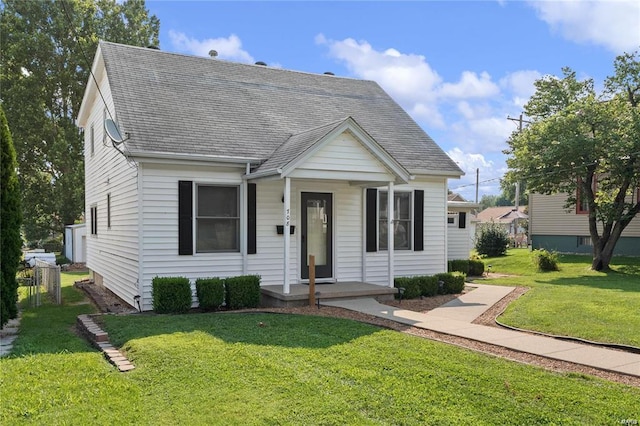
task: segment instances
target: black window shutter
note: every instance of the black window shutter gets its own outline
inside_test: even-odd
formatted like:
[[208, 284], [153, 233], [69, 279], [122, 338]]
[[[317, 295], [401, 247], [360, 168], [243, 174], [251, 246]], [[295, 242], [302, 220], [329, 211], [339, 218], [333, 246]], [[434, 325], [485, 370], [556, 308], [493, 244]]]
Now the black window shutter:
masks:
[[248, 197], [247, 220], [247, 254], [257, 254], [257, 227], [256, 184], [248, 183]]
[[377, 189], [373, 188], [367, 188], [366, 193], [366, 252], [376, 252], [377, 250]]
[[415, 190], [414, 193], [414, 251], [424, 251], [424, 190]]
[[192, 181], [179, 181], [179, 224], [178, 229], [179, 245], [178, 250], [180, 255], [193, 255], [193, 229], [192, 224], [193, 216], [192, 212], [193, 194], [193, 188]]
[[459, 220], [458, 227], [461, 229], [466, 228], [466, 212], [459, 212]]

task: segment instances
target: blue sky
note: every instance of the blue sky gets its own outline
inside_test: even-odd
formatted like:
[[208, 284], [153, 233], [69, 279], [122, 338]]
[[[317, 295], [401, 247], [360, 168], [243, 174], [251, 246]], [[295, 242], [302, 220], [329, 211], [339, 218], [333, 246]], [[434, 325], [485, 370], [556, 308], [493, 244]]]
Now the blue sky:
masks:
[[500, 193], [498, 178], [506, 171], [504, 150], [509, 134], [518, 127], [506, 117], [518, 117], [524, 104], [533, 92], [533, 82], [545, 74], [560, 75], [562, 66], [570, 66], [582, 78], [593, 78], [598, 86], [612, 71], [612, 62], [618, 54], [640, 49], [640, 2], [634, 1], [417, 1], [403, 2], [273, 1], [231, 2], [207, 1], [147, 1], [148, 10], [160, 19], [160, 46], [162, 50], [204, 56], [214, 48], [221, 59], [249, 63], [264, 61], [270, 66], [315, 73], [331, 71], [340, 76], [373, 80], [379, 83], [468, 174], [461, 179], [449, 181], [449, 187], [474, 201], [476, 168], [480, 169], [480, 195]]

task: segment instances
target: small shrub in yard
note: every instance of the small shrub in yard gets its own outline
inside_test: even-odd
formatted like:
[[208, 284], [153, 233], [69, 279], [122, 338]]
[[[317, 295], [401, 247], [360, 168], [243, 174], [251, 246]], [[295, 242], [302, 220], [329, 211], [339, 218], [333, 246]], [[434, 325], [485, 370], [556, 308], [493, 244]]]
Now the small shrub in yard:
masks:
[[220, 308], [224, 302], [224, 292], [225, 294], [224, 280], [217, 278], [203, 278], [197, 279], [195, 283], [198, 302], [201, 309], [206, 310], [215, 310]]
[[466, 274], [467, 274], [469, 270], [469, 260], [465, 259], [456, 259], [448, 261], [448, 272], [462, 272]]
[[443, 281], [443, 286], [441, 294], [457, 294], [462, 292], [464, 288], [466, 274], [459, 272], [452, 272], [448, 273], [444, 273], [436, 274], [435, 277], [437, 281]]
[[556, 253], [542, 249], [540, 250], [534, 250], [533, 255], [534, 263], [539, 271], [558, 271], [558, 257]]
[[485, 265], [483, 261], [482, 260], [470, 259], [469, 262], [469, 269], [467, 273], [469, 277], [470, 276], [478, 277], [483, 275], [485, 270]]
[[[421, 294], [421, 290], [419, 282], [415, 277], [395, 277], [394, 280], [394, 287], [399, 288], [405, 288], [402, 298], [407, 299], [411, 299], [419, 297]], [[400, 298], [399, 292], [395, 297]]]
[[500, 224], [492, 223], [484, 225], [480, 228], [480, 233], [476, 241], [476, 249], [478, 254], [492, 257], [505, 255], [506, 253], [509, 241], [507, 232]]
[[188, 278], [184, 277], [156, 277], [152, 279], [153, 303], [153, 308], [156, 313], [185, 313], [191, 308], [192, 298], [191, 286]]
[[260, 276], [256, 275], [247, 275], [243, 276], [231, 277], [225, 279], [226, 299], [226, 306], [230, 309], [234, 309], [253, 308], [258, 307], [260, 300]]
[[418, 276], [420, 277], [415, 277], [419, 284], [421, 291], [421, 295], [426, 297], [430, 297], [434, 296], [438, 294], [438, 279], [434, 276]]

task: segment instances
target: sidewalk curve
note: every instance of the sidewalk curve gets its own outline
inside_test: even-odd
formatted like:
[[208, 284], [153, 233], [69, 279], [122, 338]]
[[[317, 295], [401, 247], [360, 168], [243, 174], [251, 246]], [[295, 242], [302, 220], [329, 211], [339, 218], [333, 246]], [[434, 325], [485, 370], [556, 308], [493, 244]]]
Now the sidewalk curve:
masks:
[[371, 298], [343, 300], [322, 300], [321, 305], [339, 307], [395, 321], [403, 324], [487, 343], [519, 351], [605, 370], [640, 377], [640, 354], [631, 353], [522, 332], [495, 327], [472, 324], [475, 319], [512, 291], [514, 287], [473, 284], [475, 289], [441, 306], [426, 313], [415, 312], [382, 304]]

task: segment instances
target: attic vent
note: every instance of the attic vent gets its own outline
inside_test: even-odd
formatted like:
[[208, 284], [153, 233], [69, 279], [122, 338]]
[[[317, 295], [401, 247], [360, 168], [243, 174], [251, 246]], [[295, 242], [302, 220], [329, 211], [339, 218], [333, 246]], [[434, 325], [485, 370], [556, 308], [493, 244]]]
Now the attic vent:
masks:
[[333, 72], [329, 71], [325, 72], [324, 71], [324, 75], [328, 75], [333, 76], [335, 75]]
[[148, 45], [147, 48], [156, 50], [160, 50], [158, 46], [152, 45]]
[[257, 61], [259, 62], [255, 62], [255, 65], [265, 66], [267, 65], [266, 63], [262, 61]]
[[208, 53], [211, 58], [214, 58], [218, 56], [218, 52], [217, 51], [212, 49]]

